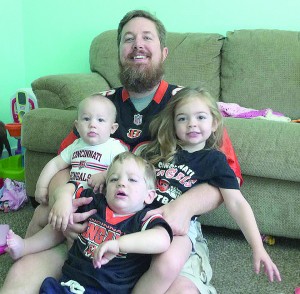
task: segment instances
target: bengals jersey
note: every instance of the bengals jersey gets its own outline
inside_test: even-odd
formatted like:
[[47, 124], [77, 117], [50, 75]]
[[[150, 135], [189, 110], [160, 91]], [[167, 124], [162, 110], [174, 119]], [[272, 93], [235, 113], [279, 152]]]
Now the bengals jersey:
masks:
[[[94, 252], [100, 243], [105, 241], [117, 239], [124, 235], [150, 229], [156, 226], [161, 226], [165, 228], [170, 236], [170, 241], [173, 238], [172, 231], [170, 227], [161, 215], [154, 215], [144, 221], [142, 221], [149, 208], [145, 208], [134, 214], [123, 216], [115, 216], [113, 212], [108, 206], [106, 201], [104, 195], [100, 194], [95, 195], [91, 189], [84, 189], [80, 185], [75, 193], [76, 198], [93, 196], [92, 202], [79, 208], [79, 212], [85, 212], [90, 210], [96, 208], [97, 212], [88, 218], [88, 223], [86, 231], [78, 235], [71, 248], [68, 253], [68, 257], [62, 269], [63, 276], [63, 280], [67, 281], [71, 279], [77, 281], [83, 286], [90, 286], [98, 289], [100, 293], [130, 293], [138, 280], [150, 266], [151, 258], [151, 254], [120, 253], [114, 258], [106, 264], [96, 269], [93, 267], [92, 260]], [[79, 183], [70, 182], [77, 186]]]
[[[125, 88], [121, 87], [100, 93], [112, 100], [117, 110], [117, 122], [120, 126], [112, 136], [125, 144], [128, 150], [134, 152], [142, 145], [147, 143], [150, 139], [149, 125], [152, 120], [152, 118], [162, 110], [168, 102], [182, 87], [169, 84], [166, 81], [162, 80], [151, 102], [146, 108], [141, 111], [137, 111], [130, 99], [129, 93]], [[223, 145], [221, 149], [225, 154], [230, 166], [240, 180], [241, 185], [243, 181], [239, 164], [229, 137], [225, 129], [224, 130]], [[76, 139], [80, 136], [75, 128], [74, 128], [67, 137], [63, 141], [60, 147], [59, 153]]]

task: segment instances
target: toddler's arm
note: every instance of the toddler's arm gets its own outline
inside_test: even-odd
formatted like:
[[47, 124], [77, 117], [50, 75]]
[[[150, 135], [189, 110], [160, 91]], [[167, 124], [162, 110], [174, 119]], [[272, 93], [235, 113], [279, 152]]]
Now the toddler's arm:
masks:
[[69, 223], [73, 224], [73, 211], [72, 198], [75, 191], [75, 187], [72, 183], [68, 183], [63, 186], [58, 188], [55, 192], [53, 196], [54, 200], [54, 203], [51, 210], [49, 214], [48, 221], [53, 228], [57, 230], [65, 231]]
[[35, 196], [35, 200], [39, 203], [48, 204], [48, 187], [51, 180], [54, 175], [59, 171], [64, 169], [68, 167], [68, 164], [64, 161], [60, 155], [58, 155], [47, 163], [43, 169], [38, 179], [36, 186]]
[[261, 262], [263, 264], [265, 273], [268, 275], [270, 281], [274, 281], [274, 276], [279, 281], [281, 281], [280, 273], [270, 257], [266, 251], [263, 245], [257, 224], [252, 210], [249, 204], [243, 196], [239, 190], [230, 189], [226, 189], [220, 188], [221, 193], [224, 199], [225, 205], [231, 215], [235, 220], [239, 226], [252, 249], [253, 253], [253, 257], [254, 269], [257, 275], [260, 271]]
[[103, 243], [99, 245], [95, 252], [93, 262], [94, 267], [98, 268], [112, 260], [115, 256], [121, 252], [126, 253], [154, 254], [165, 252], [169, 248], [171, 240], [169, 234], [165, 228], [160, 226], [155, 226], [154, 228], [143, 231], [122, 236], [116, 240], [111, 240]]

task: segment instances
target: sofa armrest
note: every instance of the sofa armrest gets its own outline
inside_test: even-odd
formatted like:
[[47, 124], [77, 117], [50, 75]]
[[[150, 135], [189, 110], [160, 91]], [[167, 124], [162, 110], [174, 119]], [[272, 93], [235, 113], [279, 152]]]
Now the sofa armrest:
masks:
[[46, 108], [37, 108], [26, 113], [23, 118], [22, 125], [21, 136], [22, 146], [26, 148], [26, 150], [38, 152], [43, 153], [51, 153], [56, 154], [62, 141], [72, 129], [74, 121], [77, 116], [77, 110], [65, 110]]
[[102, 76], [97, 73], [88, 73], [86, 74], [68, 74], [44, 76], [32, 82], [31, 86], [33, 91], [37, 98], [39, 108], [73, 109], [77, 108], [79, 102], [84, 98], [92, 93], [107, 90], [111, 87], [107, 82]]

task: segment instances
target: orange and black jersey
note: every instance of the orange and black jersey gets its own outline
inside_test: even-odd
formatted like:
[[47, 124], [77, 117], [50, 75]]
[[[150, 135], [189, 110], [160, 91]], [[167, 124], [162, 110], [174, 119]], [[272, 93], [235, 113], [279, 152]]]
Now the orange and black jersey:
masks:
[[115, 216], [113, 212], [108, 206], [106, 201], [104, 195], [100, 194], [95, 195], [91, 189], [84, 190], [79, 187], [76, 191], [76, 198], [81, 197], [93, 197], [92, 203], [79, 208], [79, 212], [84, 212], [96, 208], [98, 212], [88, 218], [88, 225], [86, 231], [80, 234], [69, 251], [68, 258], [62, 269], [64, 278], [75, 280], [83, 286], [87, 285], [98, 289], [102, 293], [130, 293], [137, 281], [149, 267], [151, 260], [151, 255], [143, 254], [121, 253], [105, 265], [98, 269], [94, 268], [92, 262], [93, 254], [98, 245], [105, 241], [117, 239], [123, 235], [150, 229], [156, 226], [162, 226], [167, 230], [172, 241], [172, 231], [170, 227], [160, 215], [156, 215], [142, 222], [142, 220], [149, 209], [146, 208], [134, 214], [125, 216]]

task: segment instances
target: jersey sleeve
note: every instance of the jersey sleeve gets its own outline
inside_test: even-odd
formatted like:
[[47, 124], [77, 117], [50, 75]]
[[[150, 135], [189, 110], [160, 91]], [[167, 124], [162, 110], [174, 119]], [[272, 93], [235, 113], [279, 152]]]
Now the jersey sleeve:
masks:
[[93, 197], [93, 199], [89, 204], [81, 206], [78, 207], [77, 212], [82, 213], [82, 212], [86, 212], [90, 210], [98, 207], [98, 204], [96, 199], [101, 199], [100, 194], [99, 197], [95, 197], [95, 194], [94, 194], [92, 189], [84, 189], [84, 188], [80, 182], [72, 181], [67, 182], [75, 186], [74, 198], [76, 199], [86, 197], [86, 198], [91, 197]]
[[236, 176], [236, 177], [240, 179], [240, 187], [243, 183], [243, 180], [241, 172], [240, 164], [239, 163], [235, 152], [233, 147], [229, 136], [226, 129], [224, 127], [223, 138], [223, 143], [221, 147], [221, 151], [225, 154], [227, 161], [229, 165], [234, 172]]
[[162, 215], [158, 214], [156, 214], [151, 216], [142, 223], [142, 226], [141, 231], [142, 231], [153, 228], [156, 226], [160, 226], [164, 227], [167, 231], [170, 237], [171, 242], [173, 239], [173, 233], [171, 228], [167, 222], [163, 219]]

